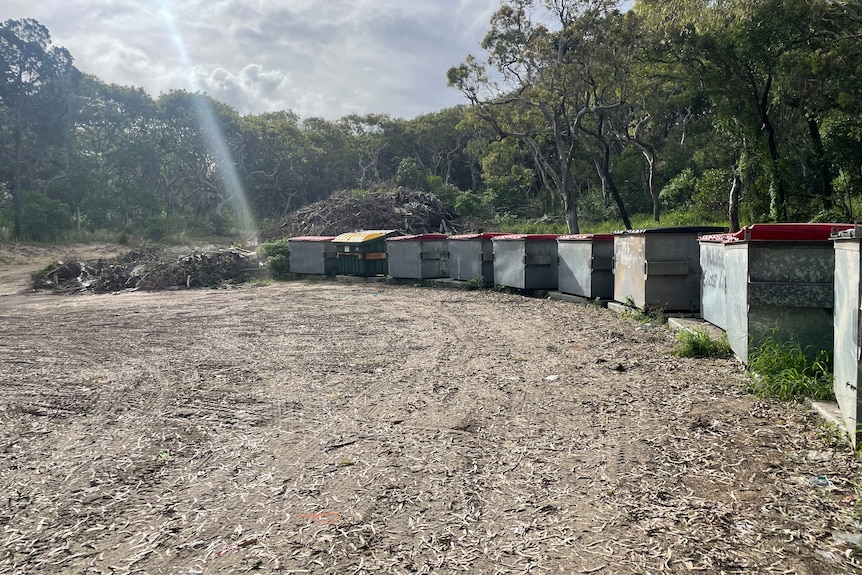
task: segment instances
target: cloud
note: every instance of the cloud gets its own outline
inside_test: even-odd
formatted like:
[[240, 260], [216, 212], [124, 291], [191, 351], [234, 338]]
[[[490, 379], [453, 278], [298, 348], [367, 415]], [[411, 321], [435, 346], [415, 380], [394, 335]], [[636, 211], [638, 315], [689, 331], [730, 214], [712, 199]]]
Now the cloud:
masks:
[[499, 0], [243, 0], [5, 0], [5, 11], [12, 18], [33, 17], [48, 27], [56, 43], [69, 49], [80, 69], [110, 83], [139, 86], [155, 97], [172, 89], [202, 90], [245, 114], [291, 109], [303, 117], [320, 116], [333, 119], [352, 113], [383, 113], [406, 118], [462, 103], [461, 94], [445, 85], [445, 71], [476, 51]]

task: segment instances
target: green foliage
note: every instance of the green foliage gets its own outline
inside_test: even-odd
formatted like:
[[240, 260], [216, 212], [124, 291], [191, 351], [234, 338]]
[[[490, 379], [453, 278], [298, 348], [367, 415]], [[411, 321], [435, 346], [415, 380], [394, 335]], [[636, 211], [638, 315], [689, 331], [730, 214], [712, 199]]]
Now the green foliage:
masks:
[[772, 337], [767, 337], [749, 352], [747, 390], [757, 395], [775, 397], [782, 400], [794, 400], [805, 398], [816, 400], [827, 400], [834, 399], [833, 384], [829, 354], [825, 351], [820, 351], [815, 360], [810, 362], [799, 343], [794, 341], [778, 341]]
[[732, 353], [726, 334], [722, 333], [718, 339], [713, 338], [707, 330], [702, 328], [680, 330], [675, 336], [676, 342], [675, 354], [682, 357], [699, 358], [723, 358], [730, 357]]
[[289, 239], [281, 239], [277, 241], [261, 244], [258, 250], [264, 258], [264, 261], [269, 268], [272, 278], [276, 280], [283, 280], [289, 278], [290, 270], [290, 261], [289, 257], [290, 253], [289, 243]]
[[21, 220], [21, 238], [33, 241], [55, 241], [61, 239], [64, 233], [72, 227], [72, 219], [68, 209], [62, 202], [49, 198], [46, 194], [39, 192], [26, 192], [22, 201]]
[[[651, 214], [633, 214], [631, 220], [633, 229], [648, 229], [660, 227], [686, 226], [691, 225], [728, 227], [727, 219], [706, 220], [685, 210], [664, 212], [659, 223], [654, 221]], [[619, 221], [609, 221], [585, 224], [583, 228], [585, 233], [608, 233], [620, 230]]]
[[637, 308], [634, 301], [631, 296], [626, 296], [624, 304], [625, 308], [621, 315], [626, 318], [633, 320], [642, 325], [651, 324], [652, 326], [663, 325], [667, 323], [667, 318], [662, 308], [655, 306], [648, 306], [643, 309]]

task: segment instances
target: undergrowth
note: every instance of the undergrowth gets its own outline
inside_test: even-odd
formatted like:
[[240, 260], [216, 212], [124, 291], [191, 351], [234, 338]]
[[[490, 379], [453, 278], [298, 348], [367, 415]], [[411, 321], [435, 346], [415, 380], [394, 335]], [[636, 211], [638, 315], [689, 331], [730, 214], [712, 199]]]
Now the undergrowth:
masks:
[[627, 296], [624, 303], [625, 308], [622, 312], [622, 316], [635, 321], [641, 324], [663, 325], [667, 323], [667, 318], [662, 308], [653, 306], [647, 306], [643, 309], [637, 308], [631, 296]]
[[731, 356], [732, 352], [725, 332], [718, 338], [713, 338], [707, 330], [702, 328], [695, 328], [690, 330], [686, 329], [678, 331], [675, 338], [677, 343], [674, 353], [679, 356], [683, 357], [698, 358], [726, 358]]
[[809, 361], [804, 351], [798, 342], [792, 341], [779, 342], [772, 338], [766, 338], [749, 353], [747, 390], [761, 396], [775, 397], [782, 400], [794, 400], [804, 398], [815, 400], [834, 400], [834, 395], [830, 356], [827, 351], [821, 350], [813, 361]]

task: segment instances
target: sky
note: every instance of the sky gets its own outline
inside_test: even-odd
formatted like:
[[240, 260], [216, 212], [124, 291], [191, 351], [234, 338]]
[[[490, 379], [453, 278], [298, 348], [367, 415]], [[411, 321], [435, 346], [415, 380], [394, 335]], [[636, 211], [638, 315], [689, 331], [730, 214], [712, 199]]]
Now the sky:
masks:
[[291, 109], [302, 118], [319, 117], [334, 120], [349, 114], [379, 113], [406, 119], [467, 102], [458, 90], [446, 86], [446, 70], [461, 63], [468, 54], [481, 55], [479, 44], [489, 27], [490, 17], [499, 6], [499, 0], [2, 0], [0, 20], [34, 18], [48, 28], [54, 45], [65, 47], [71, 54], [78, 69], [108, 83], [140, 87], [154, 97], [173, 89], [201, 91], [246, 115]]

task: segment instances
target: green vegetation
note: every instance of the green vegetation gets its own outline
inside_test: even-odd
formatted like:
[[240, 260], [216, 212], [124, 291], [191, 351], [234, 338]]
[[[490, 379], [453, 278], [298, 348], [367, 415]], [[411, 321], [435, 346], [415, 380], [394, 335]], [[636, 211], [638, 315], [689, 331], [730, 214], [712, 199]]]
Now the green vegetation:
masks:
[[[405, 120], [381, 114], [350, 115], [339, 119], [301, 118], [290, 110], [246, 115], [201, 93], [174, 90], [152, 98], [139, 87], [111, 85], [75, 69], [73, 55], [53, 42], [48, 29], [33, 19], [0, 22], [0, 191], [0, 240], [64, 241], [87, 234], [107, 235], [129, 244], [203, 236], [245, 241], [254, 227], [278, 233], [283, 215], [343, 190], [367, 191], [405, 186], [436, 195], [471, 230], [547, 233], [604, 232], [660, 226], [717, 224], [732, 227], [763, 221], [854, 221], [862, 209], [862, 44], [858, 41], [861, 1], [801, 0], [639, 0], [623, 13], [618, 2], [501, 0], [482, 43], [487, 58], [468, 57], [447, 72], [448, 83], [465, 95], [465, 104]], [[215, 121], [204, 127], [195, 111], [209, 109]], [[211, 145], [215, 138], [226, 143], [227, 154]]]
[[261, 244], [258, 250], [264, 259], [264, 263], [268, 266], [272, 279], [277, 280], [284, 280], [290, 278], [290, 261], [289, 257], [290, 253], [289, 242], [286, 238], [272, 242]]
[[730, 357], [732, 353], [726, 334], [724, 333], [717, 339], [712, 337], [706, 329], [699, 328], [681, 330], [675, 335], [676, 343], [675, 354], [682, 357], [699, 358], [723, 358]]
[[764, 397], [775, 397], [782, 400], [796, 400], [804, 398], [815, 400], [833, 400], [834, 394], [830, 359], [827, 351], [820, 351], [815, 360], [810, 362], [801, 346], [795, 341], [778, 341], [771, 337], [765, 339], [750, 352], [748, 366], [749, 375], [746, 386], [748, 391]]
[[637, 322], [642, 325], [649, 324], [655, 326], [667, 324], [667, 318], [662, 308], [653, 306], [649, 306], [642, 310], [636, 306], [631, 296], [627, 296], [624, 304], [625, 308], [622, 313], [622, 316]]

